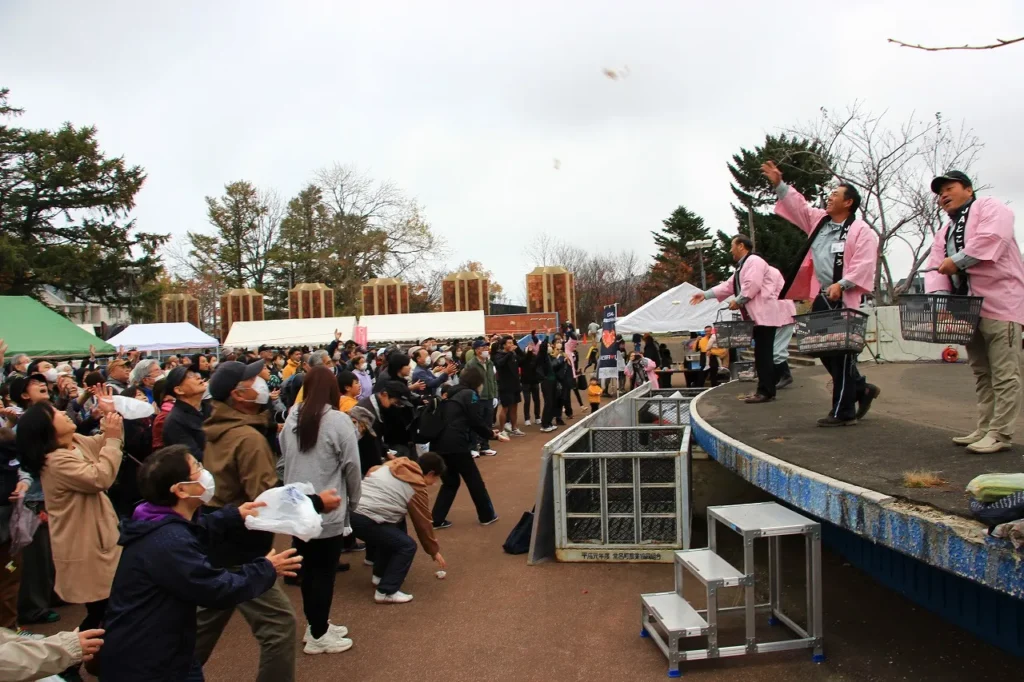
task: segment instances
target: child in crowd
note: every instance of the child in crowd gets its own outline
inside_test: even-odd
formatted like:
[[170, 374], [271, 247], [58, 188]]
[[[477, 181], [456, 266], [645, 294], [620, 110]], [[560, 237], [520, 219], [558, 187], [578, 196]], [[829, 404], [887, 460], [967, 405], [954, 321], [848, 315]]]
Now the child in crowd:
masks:
[[602, 390], [598, 379], [595, 374], [589, 381], [589, 384], [587, 392], [591, 413], [596, 412], [600, 405]]
[[337, 379], [341, 395], [339, 409], [342, 412], [347, 412], [357, 405], [361, 391], [361, 383], [355, 373], [347, 371], [343, 371], [338, 374]]

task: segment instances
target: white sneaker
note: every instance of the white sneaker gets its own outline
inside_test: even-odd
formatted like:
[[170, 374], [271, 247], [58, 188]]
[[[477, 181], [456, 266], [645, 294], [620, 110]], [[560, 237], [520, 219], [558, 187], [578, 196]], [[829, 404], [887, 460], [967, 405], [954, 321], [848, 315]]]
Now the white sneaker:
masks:
[[509, 432], [513, 431], [512, 430], [511, 423], [507, 422], [504, 425], [504, 431]]
[[556, 426], [552, 425], [553, 426], [543, 427], [538, 430], [543, 433], [547, 433], [555, 431], [557, 428]]
[[312, 639], [306, 643], [303, 650], [305, 654], [314, 655], [324, 653], [341, 653], [350, 649], [353, 645], [353, 641], [347, 638], [338, 636], [329, 629], [320, 639]]
[[476, 450], [472, 450], [471, 453], [472, 458], [477, 458], [480, 456], [480, 452]]
[[508, 442], [510, 439], [509, 435], [504, 431], [500, 431], [499, 433], [498, 431], [497, 439], [502, 442]]
[[390, 595], [386, 595], [376, 590], [374, 597], [376, 603], [383, 604], [396, 604], [407, 603], [413, 600], [413, 595], [397, 591]]
[[[333, 632], [336, 636], [344, 638], [349, 633], [347, 627], [340, 625], [336, 625], [329, 623], [328, 626], [328, 632]], [[311, 634], [311, 627], [307, 624], [302, 642], [308, 643], [314, 639]]]
[[960, 446], [968, 446], [978, 442], [985, 438], [986, 434], [977, 430], [966, 436], [954, 437], [952, 439], [953, 443]]
[[524, 423], [525, 426], [530, 426], [532, 425], [531, 420], [527, 419], [526, 419]]
[[488, 526], [498, 521], [499, 517], [495, 514], [494, 518], [486, 522], [480, 522], [482, 526]]
[[498, 454], [496, 450], [491, 449], [488, 449], [480, 451], [480, 455], [488, 457], [492, 457], [497, 455]]
[[363, 560], [363, 565], [372, 567], [374, 564], [374, 562], [370, 560], [366, 559]]
[[374, 586], [378, 586], [381, 581], [381, 578], [375, 575], [371, 576], [371, 581]]
[[972, 444], [967, 446], [967, 451], [973, 454], [994, 454], [1011, 448], [1010, 443], [999, 440], [991, 436], [986, 435], [985, 437]]
[[510, 435], [516, 437], [524, 437], [526, 434], [521, 430], [517, 428], [510, 431]]

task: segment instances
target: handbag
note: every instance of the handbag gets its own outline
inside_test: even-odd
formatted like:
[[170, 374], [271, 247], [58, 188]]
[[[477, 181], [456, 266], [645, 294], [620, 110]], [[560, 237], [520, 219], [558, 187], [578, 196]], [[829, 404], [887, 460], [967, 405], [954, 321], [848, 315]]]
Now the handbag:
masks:
[[523, 513], [520, 519], [510, 533], [503, 545], [503, 549], [506, 553], [514, 555], [526, 554], [529, 550], [534, 517], [534, 510]]

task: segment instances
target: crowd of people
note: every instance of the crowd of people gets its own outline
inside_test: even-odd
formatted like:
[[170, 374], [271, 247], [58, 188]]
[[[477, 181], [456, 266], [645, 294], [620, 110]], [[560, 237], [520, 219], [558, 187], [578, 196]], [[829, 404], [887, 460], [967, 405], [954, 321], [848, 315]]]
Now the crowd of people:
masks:
[[[353, 646], [345, 626], [329, 622], [337, 572], [350, 568], [345, 555], [358, 551], [372, 570], [373, 598], [380, 604], [404, 604], [414, 598], [402, 588], [416, 553], [417, 542], [443, 572], [447, 566], [436, 534], [453, 526], [447, 515], [464, 481], [482, 526], [499, 520], [476, 460], [497, 455], [498, 443], [526, 435], [529, 426], [549, 433], [574, 417], [573, 401], [594, 411], [616, 381], [587, 380], [578, 356], [579, 336], [571, 323], [552, 333], [533, 333], [522, 346], [508, 336], [368, 349], [337, 337], [323, 348], [285, 348], [152, 358], [123, 348], [116, 357], [54, 362], [18, 354], [6, 359], [0, 339], [1, 450], [0, 561], [0, 669], [3, 679], [32, 679], [53, 673], [77, 680], [82, 662], [102, 680], [199, 680], [232, 613], [241, 610], [260, 645], [259, 681], [295, 679], [296, 615], [277, 578], [299, 586], [306, 625], [302, 639], [306, 655], [341, 653]], [[247, 528], [245, 518], [260, 515], [262, 493], [290, 483], [310, 483], [316, 491], [307, 501], [321, 517], [323, 531], [308, 540], [294, 538], [290, 550], [275, 552], [273, 534]], [[55, 606], [83, 604], [86, 616], [74, 631], [45, 638], [20, 626], [59, 621]], [[30, 542], [15, 549], [8, 530], [14, 517], [29, 521]], [[639, 357], [626, 361], [619, 357], [622, 379], [644, 380], [649, 376]], [[432, 507], [427, 489], [440, 485]]]

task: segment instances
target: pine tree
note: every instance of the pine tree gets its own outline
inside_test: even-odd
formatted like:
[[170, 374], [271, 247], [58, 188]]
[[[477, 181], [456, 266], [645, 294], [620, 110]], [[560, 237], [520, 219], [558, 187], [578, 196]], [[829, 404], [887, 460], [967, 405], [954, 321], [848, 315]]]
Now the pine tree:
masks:
[[[701, 288], [701, 253], [686, 248], [686, 242], [711, 239], [712, 236], [701, 217], [690, 211], [683, 206], [679, 206], [664, 223], [661, 232], [653, 232], [655, 243], [659, 250], [649, 276], [649, 290], [656, 295], [685, 281]], [[724, 252], [717, 245], [703, 250], [703, 263], [707, 286], [712, 286], [727, 277], [730, 259], [727, 248]]]

